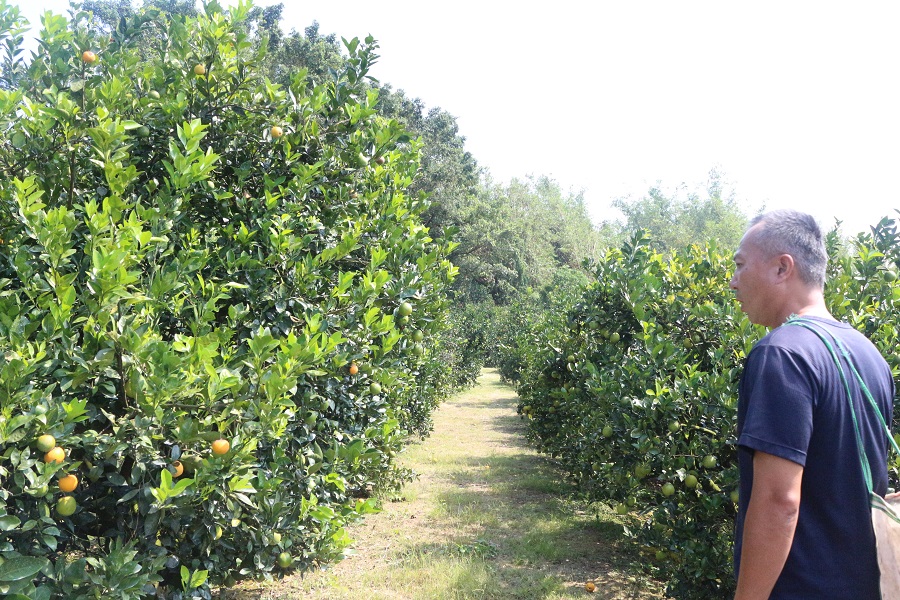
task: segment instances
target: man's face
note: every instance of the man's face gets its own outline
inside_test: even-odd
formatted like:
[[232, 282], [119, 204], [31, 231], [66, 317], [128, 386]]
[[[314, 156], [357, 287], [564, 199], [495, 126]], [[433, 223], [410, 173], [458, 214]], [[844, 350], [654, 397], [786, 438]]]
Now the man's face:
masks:
[[779, 323], [771, 323], [776, 312], [772, 294], [774, 290], [774, 277], [778, 270], [777, 257], [768, 256], [756, 242], [759, 224], [746, 232], [734, 257], [735, 270], [729, 286], [735, 291], [735, 295], [751, 322], [767, 326], [777, 326]]

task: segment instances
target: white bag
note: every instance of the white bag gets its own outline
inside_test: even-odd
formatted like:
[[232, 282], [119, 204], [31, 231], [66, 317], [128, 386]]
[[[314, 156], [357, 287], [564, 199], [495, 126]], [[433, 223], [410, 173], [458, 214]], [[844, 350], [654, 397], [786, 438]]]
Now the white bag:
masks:
[[870, 503], [872, 510], [872, 519], [876, 540], [878, 561], [881, 577], [881, 594], [882, 600], [900, 600], [900, 498], [886, 500], [876, 494], [871, 494]]

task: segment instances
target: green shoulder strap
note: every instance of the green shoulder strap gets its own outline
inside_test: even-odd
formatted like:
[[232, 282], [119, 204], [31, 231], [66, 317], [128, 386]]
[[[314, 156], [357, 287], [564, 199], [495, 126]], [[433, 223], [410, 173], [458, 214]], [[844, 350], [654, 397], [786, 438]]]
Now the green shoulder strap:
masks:
[[784, 323], [788, 325], [802, 326], [817, 335], [827, 348], [838, 370], [846, 392], [851, 412], [852, 421], [854, 425], [856, 438], [860, 461], [868, 491], [872, 493], [873, 487], [871, 471], [862, 440], [858, 421], [849, 383], [840, 360], [829, 338], [834, 341], [849, 366], [866, 398], [880, 420], [889, 441], [895, 451], [900, 457], [900, 448], [894, 439], [881, 411], [858, 371], [850, 355], [843, 342], [820, 324], [814, 321], [793, 315]]

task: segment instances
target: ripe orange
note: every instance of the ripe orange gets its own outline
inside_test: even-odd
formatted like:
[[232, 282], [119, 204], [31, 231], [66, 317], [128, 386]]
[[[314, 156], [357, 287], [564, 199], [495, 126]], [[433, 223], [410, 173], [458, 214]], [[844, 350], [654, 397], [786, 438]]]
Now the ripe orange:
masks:
[[221, 438], [214, 441], [211, 446], [214, 455], [223, 455], [227, 453], [230, 449], [230, 443], [226, 440]]
[[592, 581], [587, 581], [585, 585], [585, 588], [587, 592], [593, 593], [597, 590], [595, 583]]
[[206, 74], [206, 68], [204, 64], [200, 63], [200, 64], [195, 65], [193, 69], [194, 74], [197, 75], [201, 76]]
[[44, 462], [51, 463], [53, 462], [58, 463], [62, 463], [65, 458], [65, 452], [63, 448], [56, 446], [47, 452], [44, 457]]
[[73, 474], [68, 474], [63, 477], [59, 479], [58, 484], [59, 489], [63, 492], [70, 492], [74, 491], [77, 487], [79, 482], [77, 477]]
[[87, 50], [82, 53], [82, 59], [84, 63], [89, 64], [93, 64], [97, 59], [97, 55], [93, 51]]
[[283, 129], [279, 126], [274, 126], [270, 128], [270, 133], [272, 137], [273, 138], [280, 138], [283, 134]]
[[[184, 466], [181, 462], [176, 460], [171, 465], [174, 470], [173, 476], [176, 478], [181, 476], [184, 471]], [[227, 453], [227, 448], [226, 451]]]
[[53, 449], [56, 445], [56, 440], [54, 436], [49, 434], [45, 434], [40, 436], [37, 440], [36, 445], [38, 450], [45, 453]]
[[77, 503], [74, 497], [70, 496], [63, 496], [57, 501], [56, 508], [58, 514], [64, 517], [71, 516], [75, 511], [77, 507]]
[[349, 367], [349, 371], [350, 375], [355, 375], [359, 372], [359, 368], [357, 364], [355, 363], [351, 363]]

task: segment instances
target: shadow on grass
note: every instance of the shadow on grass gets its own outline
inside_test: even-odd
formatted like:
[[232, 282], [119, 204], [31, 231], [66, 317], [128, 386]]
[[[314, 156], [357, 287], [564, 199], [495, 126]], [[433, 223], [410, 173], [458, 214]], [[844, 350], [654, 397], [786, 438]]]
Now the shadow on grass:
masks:
[[[528, 451], [511, 454], [474, 454], [456, 462], [457, 469], [448, 474], [454, 488], [436, 495], [441, 512], [460, 523], [467, 535], [451, 541], [451, 548], [491, 548], [492, 552], [478, 556], [492, 564], [504, 589], [503, 598], [541, 598], [558, 593], [565, 588], [571, 593], [583, 592], [583, 581], [595, 579], [604, 598], [626, 598], [653, 597], [653, 592], [642, 593], [644, 578], [622, 575], [640, 573], [638, 545], [625, 536], [623, 525], [609, 511], [590, 511], [587, 506], [574, 499], [577, 490], [551, 458], [531, 452], [525, 436], [527, 426], [515, 411], [517, 398], [514, 394], [486, 400], [465, 401], [465, 405], [481, 412], [484, 428], [504, 434], [504, 446]], [[419, 547], [422, 552], [447, 552], [446, 543]], [[506, 385], [494, 380], [485, 384], [509, 389]], [[518, 584], [524, 573], [528, 573], [526, 587]]]
[[[431, 512], [419, 520], [430, 524], [417, 535], [409, 535], [388, 564], [357, 573], [353, 582], [357, 596], [326, 586], [323, 598], [437, 598], [509, 600], [571, 600], [590, 596], [583, 587], [586, 580], [596, 581], [599, 598], [614, 600], [658, 598], [659, 585], [640, 574], [639, 555], [634, 544], [624, 534], [623, 526], [610, 510], [593, 510], [573, 498], [578, 491], [550, 457], [532, 452], [525, 438], [526, 425], [515, 412], [517, 399], [505, 384], [489, 375], [478, 380], [484, 394], [456, 400], [455, 405], [466, 410], [466, 417], [480, 430], [501, 434], [482, 446], [475, 439], [467, 454], [444, 463], [435, 458], [434, 463], [441, 466], [440, 480], [449, 482], [450, 487], [429, 488], [426, 510]], [[280, 590], [281, 595], [264, 596], [264, 599], [309, 597]], [[400, 520], [393, 527], [402, 528]], [[428, 456], [438, 451], [429, 449]]]

